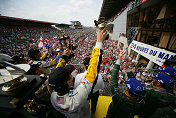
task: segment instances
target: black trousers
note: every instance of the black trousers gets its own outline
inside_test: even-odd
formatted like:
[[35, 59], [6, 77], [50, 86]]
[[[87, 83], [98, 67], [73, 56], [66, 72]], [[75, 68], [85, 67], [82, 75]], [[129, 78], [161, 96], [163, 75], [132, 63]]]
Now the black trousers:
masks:
[[91, 100], [91, 112], [95, 112], [96, 111], [96, 107], [99, 96], [99, 90], [96, 92], [91, 94], [90, 98]]

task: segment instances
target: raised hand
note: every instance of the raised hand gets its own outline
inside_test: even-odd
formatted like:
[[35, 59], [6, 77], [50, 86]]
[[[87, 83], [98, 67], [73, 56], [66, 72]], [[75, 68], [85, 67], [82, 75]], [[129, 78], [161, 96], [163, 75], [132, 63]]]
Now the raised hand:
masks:
[[103, 29], [99, 29], [98, 33], [97, 34], [97, 42], [103, 42], [105, 39], [107, 35], [107, 33], [104, 27]]
[[126, 52], [127, 51], [123, 50], [119, 52], [121, 53], [118, 55], [118, 60], [122, 61], [125, 57], [123, 57]]

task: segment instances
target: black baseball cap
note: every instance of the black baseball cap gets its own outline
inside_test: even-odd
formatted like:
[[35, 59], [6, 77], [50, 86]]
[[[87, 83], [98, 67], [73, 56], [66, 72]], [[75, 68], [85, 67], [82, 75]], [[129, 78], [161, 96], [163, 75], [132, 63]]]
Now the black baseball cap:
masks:
[[70, 64], [66, 65], [65, 67], [69, 72], [70, 75], [73, 71], [74, 69], [74, 66]]
[[74, 66], [72, 65], [68, 65], [64, 67], [59, 67], [54, 70], [49, 76], [49, 78], [48, 82], [50, 87], [56, 91], [64, 93], [65, 93], [69, 92], [66, 90], [68, 90], [68, 86], [67, 81], [71, 78], [69, 77], [72, 72], [73, 72], [74, 68]]
[[28, 56], [32, 59], [36, 59], [35, 55], [39, 52], [41, 51], [38, 49], [30, 49], [28, 52]]

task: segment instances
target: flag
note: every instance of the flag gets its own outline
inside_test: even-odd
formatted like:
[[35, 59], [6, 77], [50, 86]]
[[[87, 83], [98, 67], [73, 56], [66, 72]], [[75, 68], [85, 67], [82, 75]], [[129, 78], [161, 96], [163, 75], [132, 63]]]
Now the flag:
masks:
[[50, 41], [46, 38], [45, 37], [45, 41], [49, 43]]
[[44, 44], [43, 46], [43, 39], [44, 38], [40, 37], [40, 41], [38, 45], [39, 48], [43, 48]]
[[44, 54], [45, 53], [47, 48], [47, 43], [45, 42], [43, 42], [42, 50]]
[[56, 103], [60, 104], [64, 104], [64, 97], [57, 96], [56, 101]]
[[48, 43], [45, 42], [43, 42], [43, 46], [44, 46]]
[[48, 48], [51, 48], [53, 45], [50, 43], [46, 43], [45, 41], [44, 46], [46, 49]]

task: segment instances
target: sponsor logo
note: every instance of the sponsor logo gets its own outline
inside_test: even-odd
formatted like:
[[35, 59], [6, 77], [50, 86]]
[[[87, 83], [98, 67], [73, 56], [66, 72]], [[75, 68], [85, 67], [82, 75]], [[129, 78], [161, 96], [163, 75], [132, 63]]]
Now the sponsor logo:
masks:
[[138, 91], [142, 90], [140, 86], [137, 86], [136, 90]]

